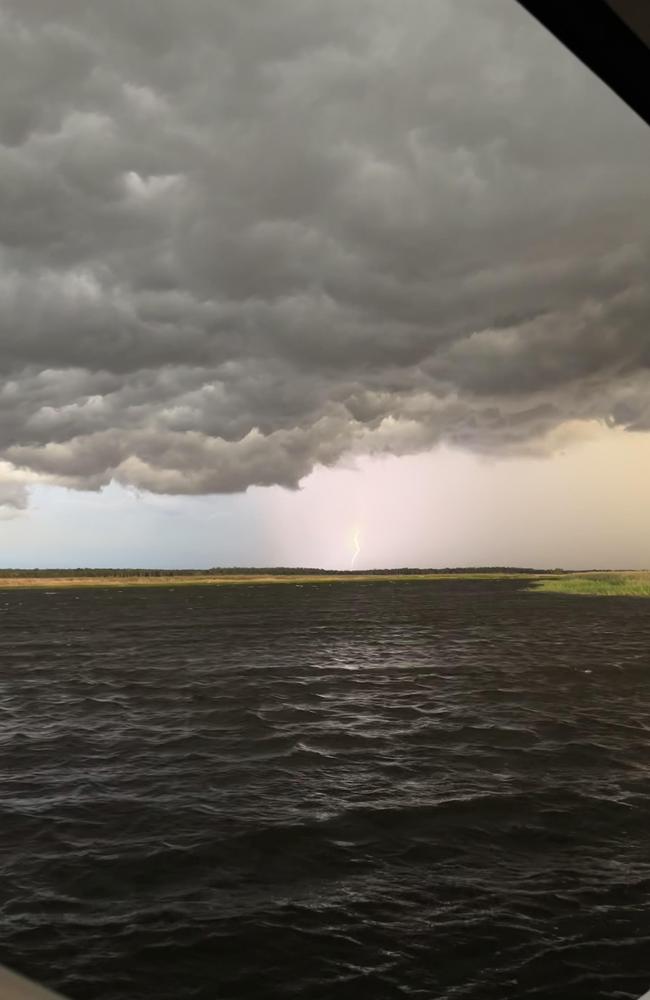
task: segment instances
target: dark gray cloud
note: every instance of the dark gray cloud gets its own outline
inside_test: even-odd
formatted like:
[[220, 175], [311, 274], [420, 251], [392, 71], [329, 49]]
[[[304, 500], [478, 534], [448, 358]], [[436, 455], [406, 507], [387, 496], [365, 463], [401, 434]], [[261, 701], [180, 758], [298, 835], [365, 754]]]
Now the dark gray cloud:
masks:
[[346, 453], [417, 451], [442, 440], [484, 451], [535, 450], [545, 435], [564, 420], [595, 419], [650, 430], [649, 360], [650, 131], [511, 0], [328, 0], [60, 0], [0, 0], [0, 458], [1, 503], [23, 503], [20, 475], [90, 489], [115, 479], [161, 493], [236, 491], [255, 483], [294, 485], [317, 463], [331, 464]]

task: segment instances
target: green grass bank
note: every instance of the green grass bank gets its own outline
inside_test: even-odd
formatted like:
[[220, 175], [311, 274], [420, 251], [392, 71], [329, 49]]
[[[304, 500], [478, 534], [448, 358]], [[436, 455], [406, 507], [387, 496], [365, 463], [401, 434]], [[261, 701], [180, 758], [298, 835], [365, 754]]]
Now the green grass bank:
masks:
[[82, 576], [66, 575], [24, 575], [0, 576], [0, 589], [41, 588], [53, 589], [99, 587], [159, 587], [204, 586], [244, 586], [264, 584], [291, 585], [376, 582], [430, 581], [456, 579], [494, 580], [505, 579], [536, 579], [536, 575], [518, 572], [483, 572], [390, 573], [280, 573], [238, 573], [211, 575], [207, 574], [133, 575], [123, 576], [107, 574]]
[[650, 597], [650, 572], [607, 572], [566, 574], [562, 576], [537, 578], [532, 585], [536, 591], [571, 595], [602, 596]]
[[0, 570], [0, 590], [31, 589], [108, 588], [213, 586], [290, 585], [364, 583], [398, 583], [412, 581], [477, 580], [494, 581], [510, 579], [522, 580], [532, 592], [572, 595], [650, 597], [650, 572], [562, 572], [507, 570], [460, 570], [423, 572], [411, 571], [330, 572], [316, 571], [238, 571], [204, 572], [90, 571], [39, 571], [25, 572]]

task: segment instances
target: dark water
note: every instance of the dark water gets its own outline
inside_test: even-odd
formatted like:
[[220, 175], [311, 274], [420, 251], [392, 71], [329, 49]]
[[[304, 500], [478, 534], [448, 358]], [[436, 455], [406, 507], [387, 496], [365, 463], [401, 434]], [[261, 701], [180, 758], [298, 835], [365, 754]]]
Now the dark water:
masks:
[[0, 593], [0, 931], [3, 960], [83, 1000], [162, 1000], [424, 998], [591, 1000], [636, 996], [650, 986], [650, 601], [532, 595], [515, 583], [415, 583]]

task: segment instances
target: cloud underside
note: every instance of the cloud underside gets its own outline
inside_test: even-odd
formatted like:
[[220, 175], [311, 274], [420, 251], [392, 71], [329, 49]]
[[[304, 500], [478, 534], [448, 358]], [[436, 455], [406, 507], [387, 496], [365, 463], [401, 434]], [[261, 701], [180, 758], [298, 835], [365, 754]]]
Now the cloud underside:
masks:
[[294, 486], [317, 464], [332, 464], [348, 454], [417, 452], [442, 441], [489, 453], [538, 450], [553, 428], [568, 421], [595, 419], [638, 430], [650, 429], [649, 330], [650, 134], [641, 121], [511, 0], [328, 0], [160, 0], [135, 4], [122, 0], [3, 0], [0, 4], [0, 216], [0, 504], [24, 504], [24, 485], [40, 480], [93, 490], [114, 479], [160, 493], [236, 492], [252, 484]]

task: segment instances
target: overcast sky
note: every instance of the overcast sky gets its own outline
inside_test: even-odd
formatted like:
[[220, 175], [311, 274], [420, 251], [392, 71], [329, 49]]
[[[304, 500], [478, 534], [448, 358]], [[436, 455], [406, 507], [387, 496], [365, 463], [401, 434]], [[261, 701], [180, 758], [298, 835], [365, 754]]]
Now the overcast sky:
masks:
[[24, 0], [0, 0], [0, 562], [6, 565], [281, 563], [348, 565], [353, 532], [361, 531], [360, 565], [495, 563], [586, 565], [649, 564], [650, 296], [650, 130], [512, 0]]

